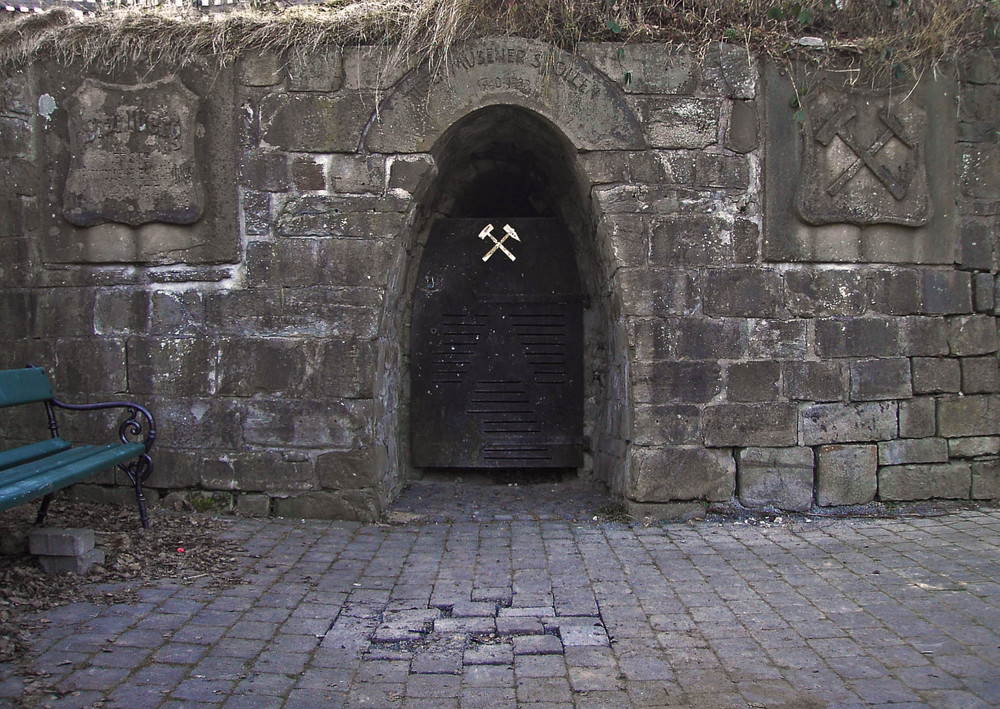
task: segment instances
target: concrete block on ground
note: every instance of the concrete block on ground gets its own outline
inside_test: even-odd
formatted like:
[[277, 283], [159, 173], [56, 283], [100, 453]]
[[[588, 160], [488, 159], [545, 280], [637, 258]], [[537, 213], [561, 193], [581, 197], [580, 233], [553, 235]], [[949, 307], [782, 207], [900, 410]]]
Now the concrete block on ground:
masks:
[[40, 555], [38, 560], [46, 573], [51, 574], [69, 572], [81, 575], [86, 574], [94, 564], [103, 564], [105, 560], [105, 552], [100, 549], [94, 548], [79, 556]]
[[812, 449], [807, 447], [786, 448], [748, 448], [740, 450], [737, 455], [737, 490], [740, 501], [745, 507], [760, 507], [771, 506], [790, 511], [805, 511], [811, 507], [813, 496], [814, 462]]
[[35, 555], [81, 557], [95, 548], [95, 536], [92, 529], [84, 528], [58, 528], [43, 527], [33, 529], [29, 536], [29, 551]]
[[865, 504], [872, 501], [876, 495], [878, 482], [877, 476], [878, 450], [876, 445], [863, 445], [826, 445], [818, 447], [816, 451], [816, 501], [819, 506], [827, 506]]

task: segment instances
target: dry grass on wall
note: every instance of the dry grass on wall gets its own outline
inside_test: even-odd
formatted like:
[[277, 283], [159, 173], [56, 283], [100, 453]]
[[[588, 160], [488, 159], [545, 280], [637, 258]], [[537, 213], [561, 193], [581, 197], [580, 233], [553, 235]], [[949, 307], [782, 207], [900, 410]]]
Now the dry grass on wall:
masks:
[[598, 40], [618, 42], [667, 41], [702, 47], [717, 40], [743, 44], [759, 53], [774, 56], [814, 52], [801, 46], [802, 37], [822, 37], [828, 55], [847, 55], [858, 61], [897, 67], [948, 58], [977, 47], [996, 46], [1000, 23], [1000, 0], [561, 0], [331, 0], [323, 5], [284, 7], [280, 2], [248, 5], [234, 11], [204, 14], [194, 9], [121, 9], [109, 5], [96, 15], [83, 17], [65, 8], [0, 22], [0, 64], [10, 67], [40, 58], [73, 58], [108, 66], [137, 60], [182, 65], [209, 55], [226, 63], [246, 51], [299, 49], [306, 51], [320, 45], [388, 44], [407, 54], [440, 59], [453, 44], [475, 36], [512, 34], [545, 40], [571, 51], [579, 41]]

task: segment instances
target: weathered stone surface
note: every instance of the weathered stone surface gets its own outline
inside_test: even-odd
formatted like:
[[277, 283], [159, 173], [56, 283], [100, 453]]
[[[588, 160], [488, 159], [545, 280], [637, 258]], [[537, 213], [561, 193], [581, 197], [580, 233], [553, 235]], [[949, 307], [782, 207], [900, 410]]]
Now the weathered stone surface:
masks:
[[218, 355], [217, 343], [203, 338], [136, 338], [129, 339], [127, 347], [130, 391], [137, 394], [185, 395], [196, 396], [208, 394], [214, 390], [214, 382], [210, 377], [214, 370]]
[[274, 499], [272, 503], [274, 514], [279, 517], [294, 518], [327, 519], [374, 521], [379, 515], [382, 505], [375, 491], [368, 489], [340, 493], [321, 491], [312, 492], [284, 498]]
[[915, 398], [899, 402], [899, 436], [905, 438], [918, 438], [936, 435], [936, 400], [932, 397], [915, 397]]
[[745, 190], [749, 187], [750, 179], [750, 165], [744, 157], [723, 155], [714, 153], [699, 153], [695, 159], [695, 186], [700, 187]]
[[908, 465], [880, 467], [878, 475], [879, 479], [878, 490], [879, 498], [885, 501], [919, 500], [926, 499], [969, 499], [971, 490], [971, 465], [965, 461], [946, 464], [934, 465]]
[[653, 362], [638, 362], [631, 367], [631, 374], [634, 400], [638, 403], [652, 403], [656, 404], [672, 402], [693, 403], [704, 403], [715, 397], [722, 390], [722, 379], [721, 366], [716, 361], [692, 361], [688, 362], [657, 361]]
[[746, 351], [745, 323], [733, 318], [722, 319], [682, 318], [670, 321], [673, 325], [675, 333], [675, 351], [677, 356], [686, 359], [741, 359]]
[[246, 151], [241, 155], [240, 170], [240, 184], [248, 189], [268, 192], [285, 192], [290, 189], [292, 182], [287, 153], [279, 151]]
[[1000, 455], [1000, 436], [981, 436], [977, 437], [959, 438], [948, 439], [949, 455], [956, 458], [971, 458]]
[[369, 449], [357, 449], [353, 450], [329, 452], [319, 456], [316, 461], [316, 474], [320, 486], [325, 489], [335, 489], [339, 490], [365, 488], [375, 488], [378, 484], [378, 473], [376, 469], [374, 457]]
[[651, 223], [649, 262], [655, 266], [681, 267], [686, 266], [719, 265], [731, 263], [733, 259], [732, 240], [722, 240], [715, 237], [725, 226], [719, 218], [708, 215], [677, 214], [658, 217]]
[[250, 53], [239, 62], [239, 78], [241, 83], [246, 86], [272, 86], [281, 81], [283, 57], [272, 52]]
[[871, 290], [871, 307], [874, 312], [889, 315], [911, 315], [921, 312], [922, 302], [922, 282], [920, 273], [914, 269], [893, 268], [895, 269], [881, 269], [870, 274]]
[[678, 269], [647, 268], [621, 268], [616, 271], [615, 278], [623, 303], [625, 317], [636, 316], [688, 315], [694, 312], [700, 301], [700, 292], [695, 276], [689, 271]]
[[973, 315], [954, 318], [948, 320], [948, 339], [951, 355], [964, 357], [997, 352], [999, 343], [996, 318], [986, 315]]
[[659, 44], [638, 44], [628, 43], [620, 46], [607, 43], [585, 43], [580, 44], [578, 50], [581, 56], [618, 85], [627, 93], [654, 94], [690, 94], [695, 87], [698, 74], [698, 60], [687, 48], [666, 46]]
[[663, 98], [643, 98], [635, 101], [636, 111], [647, 134], [650, 146], [656, 148], [681, 149], [699, 149], [717, 143], [719, 138], [720, 101], [716, 99], [708, 99], [688, 97], [665, 97]]
[[349, 237], [358, 238], [381, 238], [393, 236], [402, 229], [404, 217], [402, 213], [408, 206], [405, 200], [373, 195], [345, 196], [319, 196], [312, 195], [291, 199], [283, 206], [276, 221], [275, 231], [283, 236]]
[[973, 289], [973, 297], [974, 311], [979, 312], [988, 313], [993, 311], [996, 303], [996, 298], [994, 284], [994, 275], [987, 273], [976, 273], [974, 276]]
[[385, 156], [377, 155], [336, 154], [329, 156], [328, 165], [329, 182], [335, 192], [364, 194], [369, 193], [380, 194], [384, 189], [386, 181], [387, 161]]
[[972, 483], [971, 498], [979, 500], [994, 500], [1000, 498], [1000, 459], [994, 459], [983, 461], [976, 461], [971, 464], [971, 475]]
[[370, 151], [384, 153], [427, 152], [446, 129], [476, 109], [492, 105], [518, 105], [543, 116], [560, 128], [579, 150], [626, 150], [644, 147], [641, 128], [616, 86], [581, 58], [540, 42], [512, 37], [473, 40], [451, 47], [447, 65], [431, 76], [425, 66], [408, 73], [379, 106], [377, 119], [366, 132], [365, 145]]
[[877, 491], [877, 447], [873, 445], [823, 445], [816, 448], [816, 503], [821, 506], [856, 505], [865, 504], [873, 500]]
[[817, 354], [822, 358], [835, 357], [890, 357], [900, 354], [899, 339], [899, 324], [896, 320], [876, 318], [856, 318], [852, 319], [818, 319], [815, 324]]
[[303, 93], [293, 94], [273, 93], [263, 99], [260, 105], [260, 116], [262, 139], [268, 145], [290, 151], [326, 153], [353, 152], [358, 148], [363, 130], [375, 106], [371, 96], [354, 91], [334, 95]]
[[702, 419], [703, 436], [706, 447], [727, 447], [760, 446], [768, 447], [795, 446], [797, 438], [797, 410], [794, 404], [773, 403], [765, 404], [711, 404], [704, 409]]
[[660, 446], [698, 443], [700, 439], [700, 408], [692, 404], [636, 404], [634, 412], [634, 424], [633, 444], [640, 446]]
[[404, 155], [391, 157], [388, 161], [387, 165], [389, 189], [401, 190], [414, 195], [423, 183], [424, 179], [434, 168], [434, 161], [431, 155]]
[[270, 205], [270, 195], [264, 191], [241, 190], [243, 220], [244, 228], [247, 235], [255, 236], [268, 234], [271, 222]]
[[799, 433], [800, 445], [812, 446], [825, 444], [875, 441], [895, 438], [898, 432], [897, 407], [896, 402], [879, 402], [848, 404], [833, 403], [808, 405], [803, 407], [801, 411]]
[[827, 316], [844, 316], [859, 315], [864, 312], [868, 301], [863, 274], [857, 270], [825, 269], [821, 270], [809, 269], [796, 269], [785, 272], [784, 277], [787, 306], [793, 314], [806, 317]]
[[776, 271], [751, 267], [710, 270], [707, 275], [705, 291], [703, 295], [703, 307], [706, 314], [715, 317], [742, 317], [765, 318], [777, 316], [781, 311], [781, 277]]
[[852, 401], [864, 401], [907, 398], [912, 394], [910, 368], [910, 360], [905, 358], [879, 359], [855, 361], [850, 363], [850, 373], [851, 383], [850, 396]]
[[961, 359], [962, 392], [968, 394], [984, 393], [988, 394], [1000, 391], [1000, 368], [998, 368], [998, 359], [994, 354], [983, 357], [970, 357]]
[[943, 437], [984, 436], [995, 435], [1000, 428], [1000, 396], [992, 395], [942, 396], [937, 401], [938, 435]]
[[758, 114], [755, 104], [750, 101], [734, 101], [731, 105], [731, 112], [729, 126], [726, 132], [725, 147], [737, 153], [748, 153], [754, 151], [759, 146], [758, 127]]
[[757, 223], [748, 219], [738, 218], [734, 220], [732, 237], [734, 261], [738, 263], [751, 263], [757, 261], [759, 256], [759, 245], [760, 229]]
[[252, 451], [241, 454], [238, 458], [227, 460], [223, 459], [212, 465], [205, 465], [202, 470], [200, 485], [204, 490], [235, 490], [247, 492], [282, 492], [311, 490], [316, 488], [315, 476], [311, 462], [304, 456], [295, 452], [263, 451]]
[[798, 360], [805, 358], [808, 351], [808, 331], [807, 322], [802, 320], [784, 320], [752, 319], [748, 321], [747, 356], [757, 359]]
[[790, 511], [805, 511], [811, 507], [813, 496], [813, 449], [804, 447], [785, 448], [746, 448], [737, 452], [737, 491], [741, 504], [747, 507], [774, 507]]
[[935, 358], [916, 357], [912, 358], [912, 382], [914, 394], [935, 393], [956, 393], [960, 390], [961, 382], [961, 368], [958, 359], [934, 357]]
[[687, 500], [704, 499], [712, 501], [722, 501], [730, 499], [734, 491], [736, 467], [732, 454], [727, 450], [708, 450], [701, 447], [686, 447], [675, 446], [666, 448], [633, 448], [632, 455], [630, 484], [625, 496], [639, 502], [667, 502], [675, 500]]
[[959, 231], [960, 241], [957, 262], [966, 270], [990, 270], [993, 263], [993, 244], [996, 227], [995, 220], [975, 219], [967, 218], [961, 222]]
[[929, 314], [955, 314], [968, 313], [972, 312], [971, 293], [971, 274], [964, 272], [927, 270], [923, 272], [922, 277], [923, 284], [922, 291], [923, 312]]
[[135, 226], [155, 221], [182, 224], [191, 224], [201, 218], [205, 205], [205, 195], [195, 149], [196, 123], [199, 99], [174, 76], [154, 83], [131, 86], [113, 84], [87, 79], [72, 98], [69, 129], [71, 161], [64, 191], [63, 215], [73, 224], [85, 227], [112, 221]]
[[288, 401], [267, 399], [248, 399], [243, 405], [243, 439], [247, 444], [273, 447], [296, 448], [332, 448], [349, 449], [371, 444], [371, 400]]
[[580, 154], [580, 163], [592, 184], [627, 183], [661, 183], [665, 181], [678, 182], [674, 179], [667, 181], [667, 172], [657, 153], [653, 151], [597, 151]]
[[781, 367], [780, 362], [766, 361], [760, 362], [749, 362], [730, 365], [727, 372], [727, 397], [730, 401], [739, 402], [754, 402], [773, 401], [778, 398]]
[[757, 59], [744, 44], [720, 43], [712, 47], [707, 55], [712, 63], [718, 62], [719, 69], [731, 96], [738, 99], [752, 99], [756, 96], [757, 76]]
[[674, 355], [672, 329], [666, 320], [659, 318], [645, 318], [643, 319], [630, 319], [627, 323], [627, 329], [629, 340], [629, 347], [637, 361], [651, 361], [672, 359]]
[[30, 156], [32, 132], [30, 123], [25, 117], [15, 116], [0, 116], [0, 158], [26, 158]]
[[944, 319], [937, 317], [916, 317], [903, 318], [901, 328], [901, 337], [903, 344], [903, 353], [910, 356], [934, 356], [947, 355], [949, 351], [947, 339], [947, 324]]
[[270, 513], [271, 499], [268, 495], [256, 494], [241, 494], [236, 497], [236, 509], [239, 514], [249, 517], [267, 517]]
[[919, 439], [901, 439], [878, 442], [878, 459], [879, 465], [886, 466], [919, 463], [931, 463], [948, 462], [949, 454], [947, 440], [943, 438], [923, 438]]
[[784, 390], [786, 397], [795, 400], [821, 402], [838, 401], [844, 399], [846, 390], [843, 364], [836, 361], [792, 361], [782, 363]]
[[290, 91], [329, 92], [336, 91], [342, 87], [344, 79], [342, 53], [339, 47], [322, 47], [309, 51], [294, 51], [290, 53], [287, 70]]

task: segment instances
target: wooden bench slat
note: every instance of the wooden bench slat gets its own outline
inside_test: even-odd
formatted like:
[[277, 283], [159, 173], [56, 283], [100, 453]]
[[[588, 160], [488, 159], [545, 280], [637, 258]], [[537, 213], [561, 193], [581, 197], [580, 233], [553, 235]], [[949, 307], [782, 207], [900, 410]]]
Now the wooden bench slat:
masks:
[[32, 476], [9, 484], [5, 484], [0, 492], [0, 512], [36, 498], [43, 496], [68, 485], [78, 482], [96, 473], [136, 457], [144, 451], [144, 445], [136, 443], [128, 443], [88, 449], [89, 454], [80, 459], [38, 472]]
[[64, 439], [57, 437], [5, 451], [0, 452], [0, 471], [29, 462], [69, 449], [72, 444]]
[[46, 401], [54, 397], [52, 390], [44, 369], [40, 368], [23, 368], [25, 369], [5, 370], [0, 371], [0, 407], [4, 407], [33, 402]]

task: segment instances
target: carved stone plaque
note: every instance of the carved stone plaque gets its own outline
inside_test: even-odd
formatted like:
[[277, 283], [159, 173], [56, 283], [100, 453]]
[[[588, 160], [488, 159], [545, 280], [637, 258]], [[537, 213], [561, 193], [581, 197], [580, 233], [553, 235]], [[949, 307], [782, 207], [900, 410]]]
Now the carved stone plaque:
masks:
[[921, 226], [929, 221], [932, 211], [923, 152], [927, 126], [926, 112], [913, 100], [835, 91], [825, 88], [806, 107], [802, 172], [796, 199], [796, 206], [803, 220], [812, 224], [846, 223], [859, 225], [886, 224]]
[[71, 157], [64, 193], [64, 216], [71, 223], [84, 227], [113, 222], [134, 226], [152, 222], [191, 224], [202, 216], [205, 200], [195, 152], [196, 120], [199, 98], [174, 77], [135, 86], [115, 85], [87, 78], [73, 97], [69, 113]]

